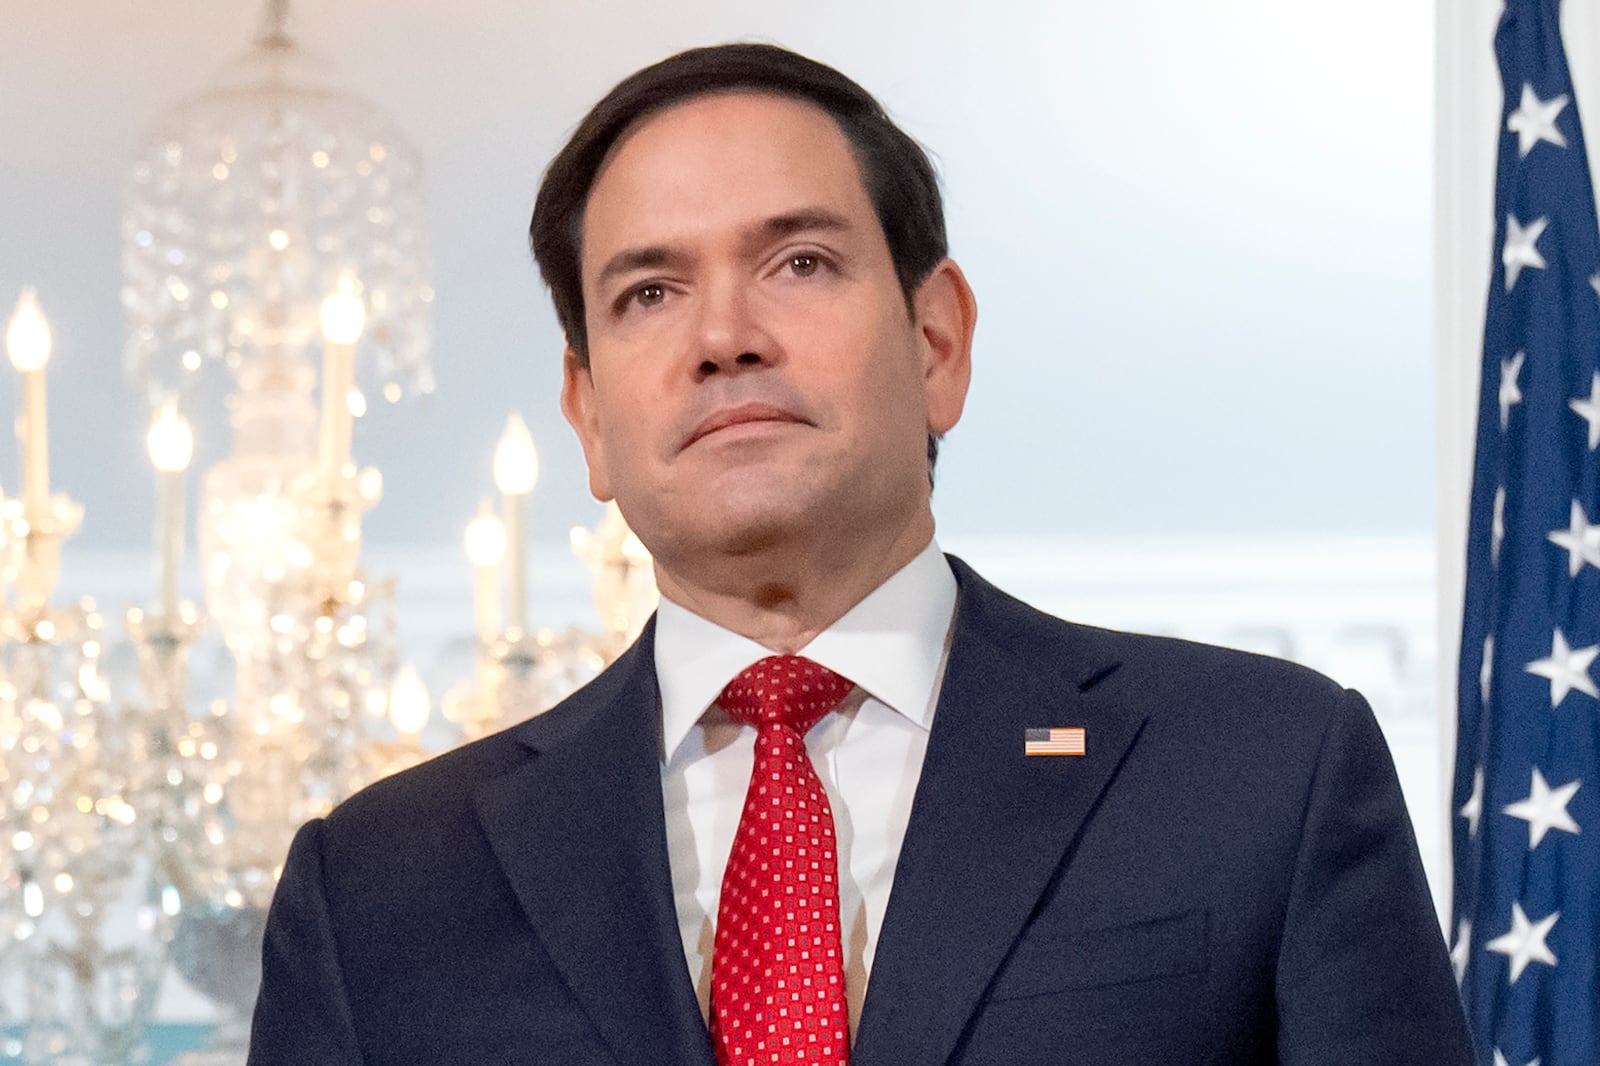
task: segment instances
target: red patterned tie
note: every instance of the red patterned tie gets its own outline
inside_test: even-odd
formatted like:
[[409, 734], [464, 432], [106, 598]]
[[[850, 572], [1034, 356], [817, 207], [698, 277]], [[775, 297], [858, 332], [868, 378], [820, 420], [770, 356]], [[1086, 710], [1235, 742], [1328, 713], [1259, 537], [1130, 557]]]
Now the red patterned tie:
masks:
[[849, 1052], [833, 818], [827, 799], [804, 744], [803, 735], [851, 691], [853, 683], [801, 656], [772, 656], [755, 663], [730, 682], [717, 701], [737, 722], [758, 725], [753, 772], [722, 884], [715, 935], [712, 974], [711, 1034], [721, 1066], [773, 1066], [802, 1063], [846, 1066]]

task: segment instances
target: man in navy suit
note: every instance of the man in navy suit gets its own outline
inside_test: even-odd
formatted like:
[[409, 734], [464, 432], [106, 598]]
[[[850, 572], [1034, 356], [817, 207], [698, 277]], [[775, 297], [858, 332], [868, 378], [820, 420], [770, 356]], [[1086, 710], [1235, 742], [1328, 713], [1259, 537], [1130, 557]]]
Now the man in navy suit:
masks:
[[[719, 963], [719, 893], [753, 768], [756, 730], [731, 713], [724, 685], [771, 654], [800, 655], [842, 678], [850, 694], [802, 736], [831, 811], [837, 938], [850, 1045], [822, 1061], [869, 1066], [1173, 1063], [1470, 1064], [1473, 1054], [1390, 757], [1364, 700], [1305, 669], [1241, 653], [1066, 624], [1012, 599], [936, 548], [929, 493], [938, 439], [958, 421], [968, 384], [976, 302], [946, 250], [940, 197], [928, 159], [861, 88], [835, 71], [775, 47], [738, 45], [683, 53], [627, 78], [591, 111], [547, 172], [533, 216], [532, 245], [567, 336], [562, 407], [581, 439], [596, 497], [616, 500], [655, 560], [664, 603], [638, 643], [592, 684], [550, 712], [368, 788], [296, 836], [269, 918], [251, 1064], [710, 1064], [732, 1061]], [[1031, 755], [1024, 739], [1057, 728], [1083, 755]], [[817, 1062], [788, 1048], [742, 1062]]]

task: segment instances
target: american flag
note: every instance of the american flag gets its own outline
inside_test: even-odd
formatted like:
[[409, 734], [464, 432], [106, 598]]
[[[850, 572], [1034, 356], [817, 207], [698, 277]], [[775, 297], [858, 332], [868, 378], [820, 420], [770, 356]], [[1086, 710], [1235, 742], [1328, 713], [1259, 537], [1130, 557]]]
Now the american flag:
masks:
[[1560, 36], [1558, 0], [1508, 0], [1495, 42], [1505, 95], [1498, 149], [1495, 255], [1486, 319], [1459, 678], [1459, 728], [1453, 803], [1454, 906], [1451, 953], [1483, 1066], [1594, 1066], [1600, 1056], [1600, 694], [1592, 667], [1600, 651], [1600, 524], [1600, 393], [1600, 231], [1573, 87]]
[[1025, 729], [1024, 755], [1084, 755], [1086, 748], [1086, 732], [1082, 727], [1048, 728]]

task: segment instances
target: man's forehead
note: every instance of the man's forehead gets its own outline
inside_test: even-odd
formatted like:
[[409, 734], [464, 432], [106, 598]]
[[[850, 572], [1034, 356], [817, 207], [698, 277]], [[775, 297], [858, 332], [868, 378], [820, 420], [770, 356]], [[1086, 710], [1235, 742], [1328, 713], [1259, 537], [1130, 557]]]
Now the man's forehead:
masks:
[[711, 217], [728, 224], [741, 217], [750, 227], [765, 225], [769, 219], [821, 206], [849, 216], [851, 207], [871, 207], [852, 145], [830, 113], [810, 101], [764, 91], [724, 90], [697, 96], [639, 118], [616, 140], [595, 176], [580, 221], [579, 238], [587, 263], [591, 216], [605, 232], [605, 240], [668, 237], [677, 229], [696, 234]]

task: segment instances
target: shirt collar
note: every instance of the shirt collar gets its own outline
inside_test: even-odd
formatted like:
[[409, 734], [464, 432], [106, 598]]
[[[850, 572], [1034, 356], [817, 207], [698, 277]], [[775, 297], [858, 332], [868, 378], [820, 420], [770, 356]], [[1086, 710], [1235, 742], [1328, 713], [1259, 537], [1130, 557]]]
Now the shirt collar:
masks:
[[[957, 584], [948, 563], [934, 540], [924, 550], [798, 652], [851, 680], [868, 694], [926, 730], [930, 728], [956, 604]], [[663, 597], [657, 613], [654, 650], [663, 714], [663, 758], [669, 759], [730, 680], [747, 667], [774, 652]]]

